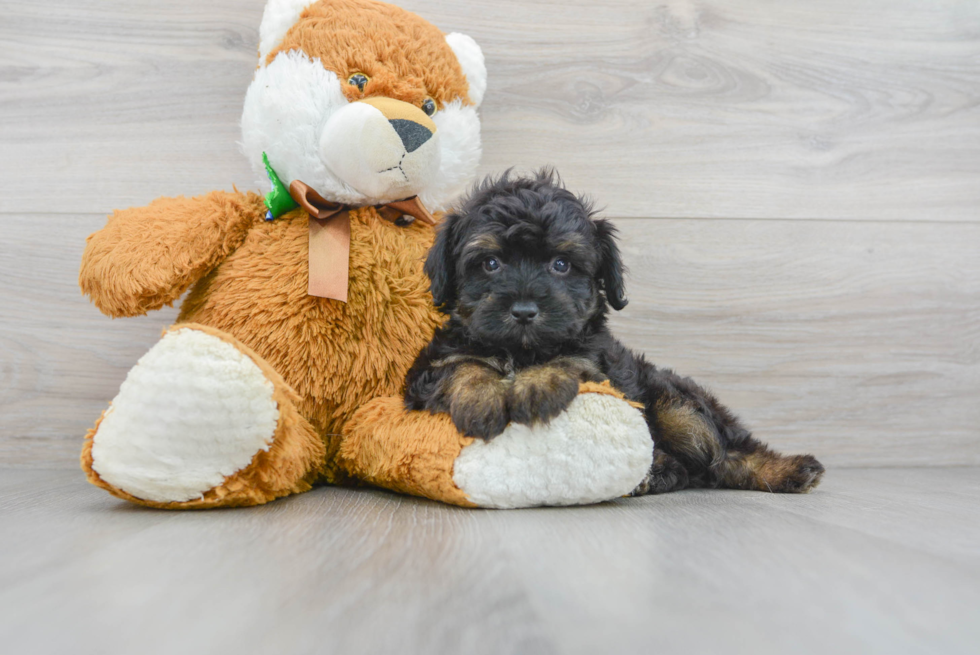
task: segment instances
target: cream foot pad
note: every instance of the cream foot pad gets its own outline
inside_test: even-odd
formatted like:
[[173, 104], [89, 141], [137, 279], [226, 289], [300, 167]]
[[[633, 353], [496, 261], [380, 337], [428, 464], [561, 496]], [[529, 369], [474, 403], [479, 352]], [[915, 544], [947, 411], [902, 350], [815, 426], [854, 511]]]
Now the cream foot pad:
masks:
[[453, 480], [472, 502], [481, 507], [506, 508], [591, 504], [628, 494], [641, 482], [652, 464], [652, 444], [648, 428], [640, 411], [616, 396], [599, 393], [580, 393], [565, 412], [545, 426], [530, 427], [512, 424], [499, 436], [488, 442], [476, 440], [464, 447], [455, 462]]
[[92, 468], [104, 481], [140, 499], [159, 502], [185, 501], [201, 497], [204, 492], [221, 484], [225, 478], [248, 466], [257, 452], [270, 449], [279, 419], [279, 410], [273, 397], [274, 385], [248, 356], [223, 339], [189, 327], [170, 331], [130, 371], [93, 437]]

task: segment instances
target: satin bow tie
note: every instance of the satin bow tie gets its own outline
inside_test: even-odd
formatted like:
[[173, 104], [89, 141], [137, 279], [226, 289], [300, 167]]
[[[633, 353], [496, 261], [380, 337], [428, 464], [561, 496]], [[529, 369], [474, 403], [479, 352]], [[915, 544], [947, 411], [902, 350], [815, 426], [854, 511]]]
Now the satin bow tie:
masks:
[[[358, 207], [328, 201], [303, 182], [294, 179], [289, 186], [289, 196], [309, 214], [309, 275], [308, 294], [347, 302], [348, 294], [350, 247], [350, 221], [349, 212]], [[395, 222], [407, 215], [430, 225], [435, 225], [435, 219], [416, 196], [374, 206], [380, 216], [387, 220]]]

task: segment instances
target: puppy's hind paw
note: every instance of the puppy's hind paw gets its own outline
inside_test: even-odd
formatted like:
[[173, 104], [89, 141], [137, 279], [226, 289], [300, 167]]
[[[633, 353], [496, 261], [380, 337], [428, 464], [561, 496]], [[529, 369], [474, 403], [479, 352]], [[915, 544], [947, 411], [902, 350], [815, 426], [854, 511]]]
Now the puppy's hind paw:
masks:
[[655, 451], [653, 463], [648, 473], [636, 488], [631, 492], [630, 496], [661, 494], [684, 489], [689, 486], [689, 474], [680, 462], [673, 457], [660, 451]]
[[824, 467], [813, 455], [796, 455], [782, 458], [782, 469], [777, 480], [768, 482], [772, 487], [772, 491], [776, 493], [808, 493], [818, 485], [825, 471]]

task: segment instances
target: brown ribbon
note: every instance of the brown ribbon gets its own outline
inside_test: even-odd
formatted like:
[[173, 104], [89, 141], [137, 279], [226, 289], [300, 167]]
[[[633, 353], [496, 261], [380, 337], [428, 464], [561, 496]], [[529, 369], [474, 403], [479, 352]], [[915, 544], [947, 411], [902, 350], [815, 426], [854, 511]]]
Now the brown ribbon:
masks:
[[[309, 213], [309, 272], [308, 295], [339, 300], [347, 303], [348, 294], [350, 247], [350, 222], [349, 213], [353, 206], [328, 201], [303, 182], [294, 179], [289, 188], [290, 196]], [[435, 225], [435, 219], [415, 195], [409, 198], [375, 206], [380, 216], [390, 221], [396, 221], [404, 215], [409, 215], [429, 225]]]

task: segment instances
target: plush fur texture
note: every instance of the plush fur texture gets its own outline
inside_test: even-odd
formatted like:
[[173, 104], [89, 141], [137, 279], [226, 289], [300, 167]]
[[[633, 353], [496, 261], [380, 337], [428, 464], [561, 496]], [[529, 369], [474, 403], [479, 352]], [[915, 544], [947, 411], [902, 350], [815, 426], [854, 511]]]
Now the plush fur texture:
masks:
[[591, 504], [629, 494], [643, 481], [651, 466], [652, 454], [648, 429], [640, 411], [622, 400], [623, 396], [607, 384], [585, 383], [578, 388], [567, 409], [546, 424], [514, 424], [492, 441], [478, 439], [463, 449], [455, 463], [453, 479], [457, 487], [479, 506], [505, 509], [546, 505], [554, 506]]
[[480, 47], [470, 36], [459, 33], [451, 33], [446, 36], [446, 42], [452, 49], [467, 79], [468, 85], [468, 96], [471, 103], [477, 106], [481, 105], [486, 91], [487, 79], [484, 56]]
[[[262, 183], [266, 183], [262, 152], [286, 185], [299, 179], [327, 198], [350, 204], [377, 204], [417, 194], [431, 211], [443, 210], [473, 176], [481, 153], [479, 125], [475, 110], [486, 88], [486, 72], [480, 47], [468, 36], [457, 34], [446, 36], [426, 21], [395, 6], [368, 0], [325, 0], [309, 4], [279, 0], [269, 3], [261, 30], [260, 65], [246, 96], [242, 119], [243, 149]], [[430, 97], [438, 110], [431, 116], [436, 128], [429, 143], [419, 150], [403, 149], [386, 118], [377, 120], [372, 112], [356, 111], [361, 100], [382, 97], [397, 100], [417, 109]], [[369, 80], [361, 87], [347, 82], [353, 74], [362, 74]]]
[[416, 195], [436, 178], [439, 171], [441, 136], [433, 120], [416, 106], [386, 98], [369, 98], [343, 106], [328, 119], [320, 134], [320, 157], [330, 172], [369, 198], [379, 201], [392, 201]]
[[183, 305], [177, 324], [196, 323], [212, 327], [256, 353], [272, 370], [280, 372], [297, 395], [296, 409], [313, 427], [323, 447], [313, 480], [334, 481], [346, 478], [335, 462], [343, 425], [360, 405], [374, 397], [400, 394], [409, 364], [443, 319], [432, 304], [422, 266], [433, 237], [433, 229], [418, 222], [402, 227], [381, 218], [373, 207], [351, 211], [350, 289], [347, 303], [307, 296], [308, 216], [298, 209], [273, 222], [266, 222], [260, 195], [214, 193], [196, 198], [159, 199], [146, 208], [116, 212], [104, 229], [89, 237], [80, 272], [80, 286], [105, 313], [114, 316], [138, 315], [172, 301], [195, 282]]
[[[421, 224], [401, 226], [382, 219], [372, 207], [351, 211], [350, 290], [347, 304], [307, 295], [308, 217], [299, 209], [268, 223], [264, 219], [266, 210], [259, 194], [214, 192], [197, 198], [160, 198], [146, 207], [115, 212], [103, 229], [89, 237], [80, 272], [80, 287], [109, 316], [134, 316], [170, 304], [190, 288], [177, 324], [198, 323], [249, 349], [269, 370], [281, 372], [297, 397], [291, 403], [316, 433], [321, 452], [310, 480], [333, 481], [346, 478], [334, 461], [343, 425], [360, 405], [374, 397], [399, 394], [408, 365], [442, 319], [432, 306], [421, 264], [433, 237], [432, 229]], [[362, 98], [386, 97], [412, 104], [431, 96], [441, 105], [432, 120], [449, 151], [440, 159], [451, 168], [451, 175], [436, 174], [431, 186], [442, 199], [471, 175], [479, 157], [479, 124], [463, 72], [443, 34], [421, 18], [393, 6], [367, 0], [335, 0], [304, 4], [270, 1], [260, 37], [269, 59], [263, 58], [247, 98], [243, 122], [245, 149], [257, 169], [263, 147], [269, 147], [273, 167], [279, 166], [274, 153], [300, 152], [319, 141], [319, 128], [334, 110]], [[328, 187], [318, 189], [325, 198], [342, 203], [375, 200]], [[350, 72], [368, 73], [372, 80], [362, 90], [345, 82]], [[331, 177], [321, 161], [318, 169], [304, 170], [308, 182]]]
[[259, 57], [260, 65], [264, 63], [272, 49], [279, 45], [287, 32], [296, 23], [304, 9], [315, 0], [269, 0], [264, 10], [259, 29]]
[[465, 507], [508, 508], [595, 503], [627, 494], [643, 480], [651, 465], [649, 433], [637, 404], [625, 402], [622, 394], [606, 384], [586, 383], [576, 389], [577, 398], [563, 415], [549, 425], [536, 427], [512, 426], [491, 443], [461, 436], [448, 415], [405, 410], [400, 398], [379, 398], [365, 405], [347, 424], [341, 454], [344, 465], [358, 479], [386, 488]]
[[104, 314], [114, 317], [137, 316], [173, 303], [192, 285], [221, 262], [243, 242], [252, 226], [261, 222], [266, 210], [259, 195], [215, 191], [195, 198], [159, 198], [146, 207], [115, 211], [104, 228], [89, 236], [82, 259], [79, 280], [80, 288]]
[[624, 271], [611, 222], [595, 218], [591, 204], [567, 191], [553, 173], [546, 171], [531, 177], [489, 179], [481, 185], [459, 211], [446, 217], [426, 264], [434, 300], [450, 318], [414, 363], [407, 378], [406, 407], [447, 413], [465, 435], [493, 440], [509, 422], [530, 425], [546, 424], [567, 410], [580, 381], [608, 380], [631, 400], [641, 402], [656, 446], [652, 468], [635, 493], [656, 493], [697, 486], [805, 493], [818, 483], [824, 469], [813, 456], [783, 457], [753, 438], [734, 415], [696, 382], [653, 365], [615, 340], [607, 327], [608, 306], [619, 309], [625, 306]]
[[401, 227], [381, 218], [373, 207], [351, 211], [350, 281], [347, 304], [307, 295], [307, 257], [308, 217], [299, 209], [274, 222], [257, 221], [240, 247], [193, 289], [183, 305], [178, 321], [208, 324], [237, 337], [269, 362], [301, 396], [298, 409], [324, 438], [329, 462], [323, 473], [326, 481], [338, 480], [333, 457], [339, 445], [342, 427], [358, 407], [375, 397], [399, 394], [409, 363], [442, 320], [431, 304], [422, 265], [433, 236], [433, 229], [418, 222]]
[[475, 503], [453, 481], [454, 466], [459, 454], [474, 440], [461, 436], [447, 416], [433, 416], [422, 413], [405, 411], [399, 396], [376, 398], [359, 410], [345, 426], [345, 436], [340, 453], [342, 465], [354, 477], [368, 483], [402, 493], [406, 493], [465, 507], [476, 507]]
[[[97, 461], [96, 437], [106, 419], [117, 407], [110, 406], [86, 435], [81, 457], [82, 466], [90, 482], [125, 500], [147, 506], [168, 509], [198, 509], [257, 505], [288, 495], [309, 490], [318, 476], [326, 452], [322, 439], [296, 409], [299, 397], [273, 368], [253, 351], [230, 335], [203, 325], [185, 324], [172, 328], [163, 336], [188, 333], [223, 343], [255, 365], [273, 390], [271, 396], [278, 413], [274, 431], [268, 444], [258, 449], [242, 469], [229, 471], [218, 484], [188, 500], [187, 495], [159, 485], [173, 483], [159, 475], [168, 473], [164, 469], [173, 465], [174, 455], [180, 456], [185, 466], [192, 469], [200, 462], [192, 457], [193, 442], [185, 442], [179, 455], [169, 444], [143, 440], [139, 426], [130, 425], [127, 433], [118, 435], [115, 446], [138, 448], [143, 461], [139, 467], [128, 466], [120, 470], [133, 486], [110, 476], [106, 480], [99, 472], [108, 461], [109, 468], [116, 468], [123, 462], [111, 452], [102, 452], [103, 464]], [[182, 415], [171, 411], [154, 416], [134, 417], [167, 422], [167, 428], [177, 431], [173, 436], [180, 438]], [[148, 494], [143, 488], [149, 482], [155, 484], [154, 493]], [[179, 467], [169, 472], [180, 477], [182, 473]], [[127, 398], [117, 398], [119, 405], [128, 402]], [[211, 362], [212, 367], [222, 368], [218, 362]], [[228, 461], [232, 469], [237, 465]]]
[[[362, 480], [466, 506], [474, 503], [453, 481], [453, 464], [471, 441], [460, 435], [445, 417], [405, 412], [400, 399], [408, 366], [445, 318], [433, 305], [422, 263], [435, 235], [430, 226], [385, 220], [372, 205], [350, 210], [350, 282], [347, 303], [307, 295], [309, 218], [299, 209], [267, 221], [261, 195], [216, 192], [195, 198], [167, 198], [112, 214], [106, 226], [89, 238], [79, 275], [80, 288], [109, 316], [134, 316], [173, 302], [187, 291], [175, 329], [134, 371], [128, 385], [86, 437], [81, 463], [90, 481], [131, 502], [172, 509], [253, 505], [309, 489], [314, 483]], [[447, 38], [420, 18], [392, 6], [366, 0], [322, 1], [310, 7], [290, 0], [271, 1], [261, 31], [262, 58], [242, 116], [244, 147], [254, 165], [264, 149], [285, 182], [299, 175], [328, 201], [373, 204], [344, 181], [336, 182], [318, 152], [325, 122], [352, 104], [377, 127], [389, 128], [363, 105], [423, 125], [420, 102], [429, 95], [440, 105], [431, 120], [439, 140], [439, 169], [419, 195], [434, 210], [472, 174], [479, 156], [479, 123], [474, 109], [486, 86], [481, 54], [471, 39]], [[486, 479], [508, 478], [523, 497], [470, 484], [474, 493], [505, 506], [535, 501], [533, 476], [517, 481], [505, 457]], [[637, 455], [624, 446], [646, 443], [644, 437], [615, 444], [619, 465], [605, 468], [596, 487], [619, 496]], [[533, 470], [582, 470], [594, 452], [569, 465], [566, 451], [548, 450]], [[235, 425], [213, 431], [204, 430], [211, 413], [235, 412]], [[240, 383], [244, 370], [249, 381], [237, 390], [254, 401], [245, 407], [223, 387]], [[362, 89], [345, 82], [354, 70], [372, 76]], [[611, 398], [610, 419], [628, 405]], [[594, 421], [608, 416], [585, 402]], [[207, 450], [210, 435], [218, 439], [215, 452]], [[371, 148], [348, 148], [351, 158]], [[187, 425], [193, 414], [202, 422]]]
[[93, 469], [102, 479], [123, 490], [153, 501], [190, 500], [223, 483], [224, 479], [249, 465], [256, 452], [269, 450], [279, 421], [279, 406], [273, 399], [274, 386], [248, 356], [226, 341], [197, 330], [183, 329], [169, 332], [130, 371], [109, 411], [103, 416], [99, 441], [93, 446]]

